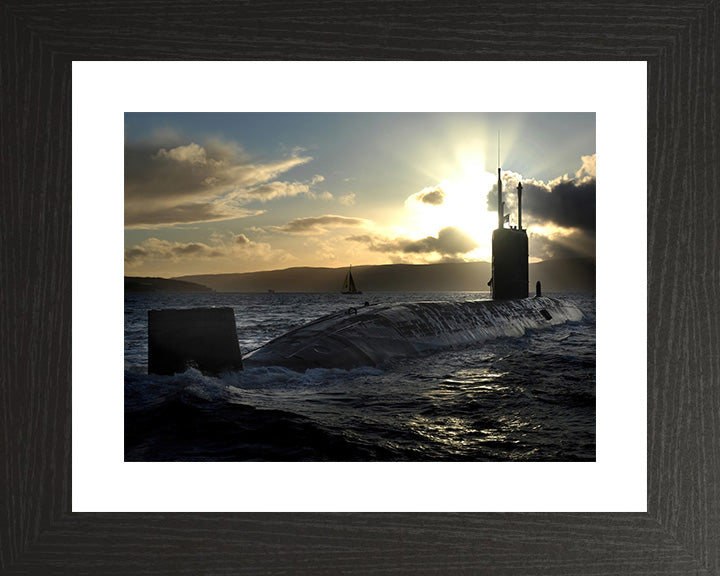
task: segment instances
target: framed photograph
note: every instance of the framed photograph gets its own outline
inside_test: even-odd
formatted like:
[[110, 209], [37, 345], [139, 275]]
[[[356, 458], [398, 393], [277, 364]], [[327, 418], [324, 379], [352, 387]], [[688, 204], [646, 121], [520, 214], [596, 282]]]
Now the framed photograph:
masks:
[[[595, 462], [596, 410], [596, 112], [366, 112], [366, 99], [344, 101], [349, 112], [124, 112], [124, 209], [125, 461], [377, 461]], [[409, 85], [404, 63], [342, 65], [286, 63], [286, 71], [302, 70], [341, 83], [343, 74], [365, 85], [390, 68], [406, 78], [402, 83], [383, 82], [396, 96]], [[645, 64], [637, 63], [624, 85], [623, 111], [640, 107], [640, 114], [619, 116], [616, 124], [635, 136], [635, 152], [645, 144]], [[468, 62], [455, 68], [454, 91], [473, 92], [484, 85], [475, 80], [460, 88], [462, 79], [499, 76], [499, 67]], [[106, 87], [119, 80], [110, 63], [77, 67], [74, 85], [110, 71]], [[503, 65], [503, 72], [533, 85], [525, 64]], [[618, 84], [619, 64], [612, 78], [596, 72], [597, 94]], [[445, 65], [427, 63], [415, 78], [443, 73], [452, 78]], [[529, 105], [548, 110], [558, 96], [549, 88], [542, 103], [530, 99]], [[225, 77], [244, 77], [247, 66], [227, 63]], [[318, 78], [312, 99], [319, 107], [328, 88]], [[604, 188], [633, 194], [609, 175]], [[226, 110], [233, 102], [214, 103], [209, 97], [207, 107]], [[644, 253], [645, 236], [635, 235], [635, 249]], [[155, 99], [169, 83], [148, 87]], [[475, 106], [495, 106], [477, 95]], [[117, 115], [94, 110], [88, 118]], [[603, 202], [601, 230], [610, 211]], [[77, 131], [80, 141], [98, 141]], [[644, 361], [626, 360], [644, 371]], [[602, 137], [618, 128], [603, 126]], [[85, 203], [79, 186], [76, 205]], [[448, 110], [458, 105], [448, 96]], [[230, 84], [218, 92], [235, 92]]]
[[[111, 197], [123, 200], [109, 210], [124, 218], [124, 289], [116, 282], [118, 261], [98, 264], [90, 251], [76, 245], [74, 262], [119, 289], [125, 304], [122, 326], [107, 323], [103, 336], [89, 305], [74, 311], [75, 345], [93, 349], [92, 359], [75, 374], [73, 434], [74, 510], [259, 511], [636, 511], [645, 509], [644, 418], [646, 362], [631, 349], [645, 338], [643, 297], [615, 301], [607, 264], [635, 285], [645, 285], [645, 270], [629, 263], [645, 259], [645, 232], [641, 224], [622, 235], [613, 235], [615, 199], [636, 195], [625, 158], [633, 154], [644, 171], [646, 84], [644, 63], [586, 63], [589, 87], [585, 96], [548, 86], [542, 94], [487, 92], [481, 79], [517, 77], [530, 86], [573, 72], [568, 63], [395, 62], [373, 63], [111, 63], [75, 62], [74, 155], [95, 159], [73, 182], [76, 233], [95, 238], [106, 224], [83, 214], [94, 198], [96, 180], [118, 172], [125, 186]], [[124, 433], [98, 414], [117, 412], [113, 394], [88, 404], [90, 375], [117, 361], [113, 349], [97, 345], [124, 333]], [[206, 462], [219, 463], [227, 487], [241, 483], [252, 490], [176, 498], [184, 489], [218, 477]], [[595, 392], [595, 230], [599, 237], [600, 300], [598, 425]], [[333, 86], [383, 84], [387, 92], [343, 98], [344, 112], [337, 112]], [[281, 497], [263, 488], [300, 467], [305, 469], [296, 494]], [[289, 102], [277, 97], [289, 76], [316, 78], [315, 87]], [[177, 82], [196, 74], [218, 77], [213, 95], [181, 88]], [[237, 110], [237, 78], [253, 77], [260, 86]], [[602, 367], [621, 362], [635, 384], [623, 387]], [[421, 91], [427, 77], [442, 77], [451, 89], [441, 96]], [[521, 499], [514, 487], [524, 475], [534, 476], [537, 488]], [[462, 480], [451, 493], [432, 490], [450, 471]], [[124, 137], [124, 163], [100, 154]], [[92, 302], [91, 282], [75, 279], [76, 293], [83, 302]], [[595, 191], [596, 144], [605, 169], [597, 203]], [[184, 469], [172, 492], [167, 487], [168, 461]], [[112, 447], [99, 456], [87, 441], [100, 436]], [[540, 277], [550, 295], [528, 294]], [[618, 418], [631, 422], [621, 433], [606, 424]], [[199, 112], [149, 112], [171, 101], [173, 109]], [[191, 292], [166, 291], [158, 283], [193, 288]], [[622, 337], [601, 328], [625, 322]], [[506, 152], [497, 148], [500, 127], [505, 127]], [[123, 119], [120, 125], [98, 124], [97, 118]], [[638, 222], [644, 221], [644, 203], [635, 203]], [[620, 130], [625, 134], [622, 146], [609, 140]], [[612, 456], [596, 461], [596, 429], [599, 450]], [[352, 256], [359, 267], [336, 266]], [[498, 160], [518, 170], [495, 168]], [[142, 478], [143, 491], [129, 490]], [[267, 278], [259, 291], [253, 280]], [[384, 463], [382, 476], [372, 463]]]
[[[713, 296], [715, 228], [712, 205], [718, 114], [712, 51], [719, 10], [716, 2], [671, 8], [654, 5], [572, 7], [516, 5], [512, 14], [519, 22], [543, 24], [523, 42], [510, 24], [494, 25], [506, 10], [485, 6], [482, 14], [451, 7], [426, 19], [413, 8], [364, 3], [339, 14], [322, 5], [275, 15], [270, 7], [183, 7], [179, 21], [156, 6], [130, 13], [106, 5], [92, 10], [61, 4], [42, 9], [13, 3], [2, 12], [3, 77], [12, 80], [2, 92], [2, 184], [7, 193], [4, 214], [3, 300], [2, 445], [3, 520], [0, 524], [0, 570], [4, 573], [202, 573], [479, 572], [498, 574], [718, 573], [717, 524], [717, 437]], [[183, 220], [183, 235], [161, 237], [157, 220], [151, 233], [126, 243], [123, 189], [128, 158], [122, 146], [149, 136], [132, 130], [132, 115], [239, 112], [250, 114], [468, 114], [484, 112], [594, 114], [598, 149], [598, 299], [597, 448], [587, 462], [480, 462], [366, 461], [188, 462], [188, 458], [143, 458], [164, 442], [161, 433], [134, 444], [124, 435], [127, 367], [121, 254], [137, 265], [155, 249], [202, 250], [262, 241], [261, 235], [319, 223], [293, 220], [259, 222], [253, 231], [228, 231], [199, 239], [189, 230], [203, 219]], [[449, 239], [439, 220], [436, 233], [372, 236], [368, 227], [352, 241], [367, 251], [390, 241], [416, 255]], [[211, 157], [209, 140], [176, 141], [169, 131], [152, 153], [159, 160], [190, 162]], [[301, 193], [339, 202], [342, 189], [319, 186], [329, 173], [312, 172], [296, 180], [258, 180], [257, 186], [306, 186]], [[151, 201], [137, 203], [133, 231], [172, 211], [172, 204], [153, 214]], [[433, 199], [453, 192], [435, 186], [411, 191]], [[224, 203], [224, 209], [261, 210], [251, 203]], [[291, 147], [286, 157], [298, 161], [311, 153]], [[369, 217], [328, 211], [320, 215], [360, 219]], [[497, 228], [523, 230], [521, 222], [498, 223]], [[591, 168], [580, 159], [577, 179]], [[440, 20], [452, 34], [436, 35]], [[208, 139], [220, 131], [201, 127]]]

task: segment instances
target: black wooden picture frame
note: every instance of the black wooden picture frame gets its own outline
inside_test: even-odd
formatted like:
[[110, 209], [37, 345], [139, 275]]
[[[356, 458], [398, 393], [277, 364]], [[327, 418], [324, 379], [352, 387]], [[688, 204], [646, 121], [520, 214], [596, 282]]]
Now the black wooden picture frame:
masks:
[[[720, 4], [718, 0], [610, 2], [431, 2], [427, 1], [267, 2], [106, 2], [90, 4], [7, 0], [0, 6], [0, 477], [0, 574], [290, 574], [457, 573], [522, 575], [720, 574], [720, 327], [718, 226], [719, 196], [714, 189], [720, 177]], [[72, 353], [72, 241], [72, 222], [71, 69], [73, 60], [577, 60], [579, 77], [568, 80], [569, 89], [582, 89], [582, 60], [644, 60], [648, 67], [648, 262], [648, 513], [409, 514], [405, 513], [141, 514], [71, 513], [72, 361], [83, 361]], [[618, 290], [644, 289], [618, 284]]]

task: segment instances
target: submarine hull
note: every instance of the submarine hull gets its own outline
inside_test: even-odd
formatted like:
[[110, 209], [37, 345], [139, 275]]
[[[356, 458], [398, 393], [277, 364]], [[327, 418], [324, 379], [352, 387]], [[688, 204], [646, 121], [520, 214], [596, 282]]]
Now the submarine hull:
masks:
[[378, 366], [393, 358], [422, 354], [434, 350], [504, 337], [522, 336], [527, 330], [536, 330], [567, 322], [579, 321], [584, 317], [579, 309], [570, 303], [548, 297], [536, 297], [517, 300], [493, 301], [435, 302], [377, 305], [354, 308], [324, 317], [284, 334], [245, 356], [245, 366], [280, 366], [299, 371], [315, 368], [333, 368], [348, 369], [365, 366]]

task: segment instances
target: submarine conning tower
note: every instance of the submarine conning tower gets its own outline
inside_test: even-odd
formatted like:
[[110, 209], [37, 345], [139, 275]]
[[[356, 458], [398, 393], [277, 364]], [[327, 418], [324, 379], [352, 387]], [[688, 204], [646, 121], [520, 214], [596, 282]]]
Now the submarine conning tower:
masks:
[[492, 299], [512, 299], [528, 297], [528, 286], [529, 282], [528, 267], [528, 239], [526, 231], [522, 227], [522, 184], [518, 183], [517, 191], [518, 197], [518, 226], [505, 228], [504, 224], [507, 219], [503, 213], [503, 200], [502, 189], [501, 168], [498, 168], [498, 228], [492, 232]]

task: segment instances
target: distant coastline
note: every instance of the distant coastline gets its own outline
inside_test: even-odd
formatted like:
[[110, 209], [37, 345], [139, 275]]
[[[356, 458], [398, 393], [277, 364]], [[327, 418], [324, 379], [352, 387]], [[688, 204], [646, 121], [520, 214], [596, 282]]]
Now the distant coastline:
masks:
[[124, 278], [124, 292], [213, 292], [214, 290], [207, 286], [192, 282], [187, 281], [154, 277], [125, 277]]
[[[340, 292], [347, 268], [329, 268], [296, 267], [286, 269], [243, 273], [190, 275], [170, 279], [125, 277], [126, 291], [185, 292]], [[401, 264], [362, 266], [353, 266], [352, 270], [358, 289], [364, 292], [381, 291], [442, 292], [447, 291], [490, 291], [487, 283], [491, 276], [491, 264], [487, 262], [462, 262], [419, 265]], [[595, 292], [596, 271], [594, 258], [574, 258], [570, 259], [555, 259], [529, 264], [529, 292], [533, 295], [536, 281], [541, 280], [543, 292]]]

